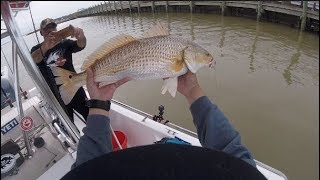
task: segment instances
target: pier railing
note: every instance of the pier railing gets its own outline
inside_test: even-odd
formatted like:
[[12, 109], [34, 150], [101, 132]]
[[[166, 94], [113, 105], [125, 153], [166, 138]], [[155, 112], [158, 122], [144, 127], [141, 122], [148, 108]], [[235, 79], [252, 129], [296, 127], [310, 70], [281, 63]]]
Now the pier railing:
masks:
[[88, 8], [80, 10], [72, 14], [56, 19], [59, 22], [63, 22], [80, 17], [84, 17], [104, 14], [107, 13], [130, 12], [136, 12], [140, 13], [142, 9], [149, 8], [153, 12], [155, 11], [156, 7], [163, 6], [168, 13], [168, 7], [181, 6], [188, 6], [191, 13], [195, 7], [202, 6], [216, 6], [221, 8], [221, 14], [224, 15], [225, 9], [229, 7], [255, 9], [257, 13], [257, 20], [260, 20], [261, 15], [266, 11], [268, 11], [286, 14], [299, 17], [300, 19], [300, 28], [304, 31], [307, 18], [313, 19], [319, 21], [319, 1], [254, 1], [104, 1], [104, 2]]

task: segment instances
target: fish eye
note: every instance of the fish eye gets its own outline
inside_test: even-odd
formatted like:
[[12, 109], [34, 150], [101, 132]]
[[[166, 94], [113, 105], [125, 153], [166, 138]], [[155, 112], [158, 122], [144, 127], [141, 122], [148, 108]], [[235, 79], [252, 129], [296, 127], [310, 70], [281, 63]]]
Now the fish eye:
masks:
[[206, 56], [210, 56], [210, 54], [208, 53], [206, 53]]

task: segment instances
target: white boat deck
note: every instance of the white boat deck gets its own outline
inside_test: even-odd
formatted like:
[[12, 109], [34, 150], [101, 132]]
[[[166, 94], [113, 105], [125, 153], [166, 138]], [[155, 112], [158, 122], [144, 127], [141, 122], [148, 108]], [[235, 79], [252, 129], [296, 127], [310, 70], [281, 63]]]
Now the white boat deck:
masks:
[[[58, 140], [53, 137], [48, 128], [44, 128], [41, 135], [44, 139], [46, 143], [44, 147], [39, 148], [33, 147], [35, 150], [34, 156], [30, 159], [27, 160], [20, 166], [18, 175], [8, 176], [1, 179], [8, 180], [31, 180], [35, 179], [42, 180], [52, 180], [59, 179], [69, 172], [75, 159], [76, 152], [73, 152], [72, 155], [65, 150], [63, 148]], [[110, 114], [110, 118], [112, 119], [111, 124], [114, 130], [120, 130], [125, 133], [128, 139], [128, 147], [152, 144], [156, 141], [160, 140], [164, 137], [177, 137], [191, 143], [192, 145], [201, 146], [201, 145], [198, 139], [171, 127], [158, 123], [147, 117], [131, 110], [118, 104], [112, 103]], [[259, 171], [265, 175], [268, 179], [277, 180], [286, 180], [287, 178], [280, 172], [262, 163], [258, 162], [257, 165]], [[75, 116], [75, 124], [83, 135], [82, 130], [85, 124]], [[33, 100], [30, 104], [38, 102]], [[55, 159], [56, 163], [53, 162]]]
[[[63, 157], [66, 153], [59, 142], [54, 138], [53, 138], [51, 134], [46, 127], [41, 131], [45, 133], [40, 136], [43, 137], [45, 141], [45, 145], [43, 147], [39, 148], [34, 147], [32, 148], [36, 151], [31, 159], [25, 159], [24, 163], [17, 169], [19, 169], [18, 174], [11, 176], [7, 176], [0, 179], [7, 180], [35, 180], [49, 169], [55, 164], [54, 161], [57, 162]], [[26, 149], [23, 149], [23, 154], [25, 153]]]

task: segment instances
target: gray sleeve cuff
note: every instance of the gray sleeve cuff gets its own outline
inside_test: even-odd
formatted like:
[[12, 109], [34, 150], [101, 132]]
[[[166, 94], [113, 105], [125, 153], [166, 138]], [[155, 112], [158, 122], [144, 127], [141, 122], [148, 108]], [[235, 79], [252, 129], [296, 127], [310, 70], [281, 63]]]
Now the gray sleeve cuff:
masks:
[[[200, 113], [205, 112], [207, 111], [207, 107], [208, 109], [212, 103], [211, 102], [207, 96], [203, 96], [199, 98], [191, 104], [190, 109], [193, 115], [194, 114], [202, 114]], [[217, 106], [213, 104], [215, 107]]]
[[108, 129], [108, 126], [110, 121], [109, 117], [102, 115], [96, 114], [92, 114], [87, 117], [87, 128], [90, 129], [94, 130], [95, 131], [106, 131], [104, 130]]

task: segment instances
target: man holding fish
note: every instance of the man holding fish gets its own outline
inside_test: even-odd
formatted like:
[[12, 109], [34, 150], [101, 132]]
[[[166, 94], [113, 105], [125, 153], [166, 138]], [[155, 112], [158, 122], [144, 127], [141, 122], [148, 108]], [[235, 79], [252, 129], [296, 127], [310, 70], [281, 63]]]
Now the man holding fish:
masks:
[[[86, 44], [86, 38], [84, 34], [82, 29], [76, 27], [70, 26], [61, 30], [57, 32], [57, 25], [53, 19], [47, 18], [42, 21], [40, 25], [40, 34], [44, 37], [44, 41], [42, 43], [35, 46], [31, 49], [32, 56], [40, 71], [47, 82], [51, 90], [59, 102], [70, 118], [73, 123], [73, 109], [78, 112], [86, 119], [88, 115], [88, 108], [84, 106], [85, 102], [87, 98], [84, 90], [81, 86], [75, 93], [74, 97], [71, 97], [70, 102], [64, 103], [59, 91], [58, 86], [51, 71], [50, 67], [60, 67], [75, 73], [75, 71], [72, 60], [72, 53], [75, 53], [85, 48]], [[68, 37], [68, 36], [74, 37], [78, 40], [64, 39]]]
[[[202, 67], [211, 67], [215, 65], [213, 58], [208, 52], [195, 43], [171, 36], [159, 23], [145, 33], [142, 38], [137, 38], [127, 35], [120, 35], [107, 42], [87, 58], [82, 67], [84, 71], [78, 74], [56, 67], [51, 68], [56, 78], [56, 82], [61, 85], [60, 90], [64, 102], [69, 102], [73, 95], [79, 87], [86, 85], [91, 99], [87, 104], [90, 108], [86, 126], [83, 130], [84, 134], [79, 141], [76, 162], [72, 165], [73, 170], [61, 179], [97, 178], [104, 179], [102, 175], [107, 179], [188, 179], [193, 176], [202, 179], [201, 175], [207, 174], [211, 177], [219, 173], [203, 170], [212, 167], [219, 172], [223, 171], [220, 175], [230, 175], [223, 179], [233, 179], [238, 177], [234, 174], [243, 174], [242, 179], [249, 179], [245, 177], [258, 177], [253, 179], [265, 179], [263, 175], [257, 170], [255, 162], [250, 152], [241, 142], [240, 135], [216, 105], [209, 100], [198, 83], [195, 73]], [[191, 154], [187, 157], [183, 156], [184, 152], [160, 151], [164, 149], [189, 149], [189, 147], [166, 145], [154, 145], [130, 148], [112, 153], [111, 135], [109, 112], [111, 104], [110, 102], [116, 89], [123, 84], [130, 80], [159, 79], [164, 79], [162, 93], [168, 91], [172, 96], [176, 96], [176, 91], [180, 92], [187, 99], [200, 142], [204, 148], [198, 152], [209, 153], [207, 157], [203, 157], [203, 154]], [[210, 158], [210, 154], [218, 154], [225, 157], [217, 164], [216, 160], [212, 164], [205, 158]], [[192, 163], [186, 160], [192, 156], [202, 158], [204, 162], [199, 162], [196, 157]], [[200, 173], [193, 173], [193, 171], [179, 171], [180, 167], [174, 166], [181, 163], [182, 169], [192, 169]], [[242, 167], [244, 171], [239, 168], [234, 168], [231, 162]], [[153, 159], [161, 161], [161, 166], [155, 166], [158, 162]], [[173, 159], [166, 159], [161, 156], [169, 156]], [[136, 164], [130, 167], [126, 164]], [[189, 178], [182, 178], [178, 175], [184, 176]], [[124, 156], [131, 159], [120, 158]], [[215, 150], [209, 152], [207, 149]], [[131, 156], [126, 155], [131, 152]], [[162, 153], [158, 159], [158, 154]], [[224, 156], [227, 154], [232, 156]]]
[[[256, 168], [255, 162], [250, 152], [241, 142], [240, 135], [216, 105], [210, 101], [201, 88], [197, 80], [196, 75], [189, 71], [178, 78], [178, 92], [184, 95], [189, 104], [193, 119], [203, 151], [197, 147], [169, 144], [161, 144], [137, 147], [126, 149], [112, 153], [111, 133], [110, 126], [109, 110], [105, 108], [96, 106], [90, 108], [87, 123], [87, 127], [83, 128], [84, 135], [80, 138], [78, 147], [76, 160], [72, 167], [72, 170], [61, 179], [69, 179], [107, 179], [256, 179], [254, 180], [266, 179]], [[90, 97], [96, 101], [106, 102], [111, 100], [116, 89], [130, 80], [128, 77], [103, 87], [100, 87], [95, 81], [93, 70], [87, 69], [87, 84]], [[188, 149], [190, 153], [186, 152]]]

